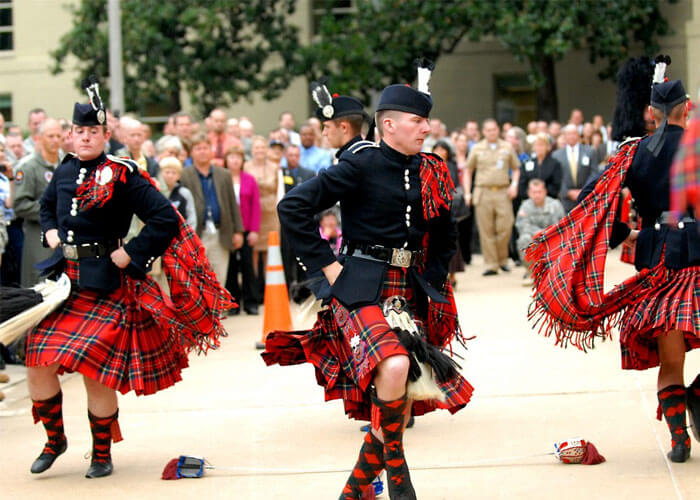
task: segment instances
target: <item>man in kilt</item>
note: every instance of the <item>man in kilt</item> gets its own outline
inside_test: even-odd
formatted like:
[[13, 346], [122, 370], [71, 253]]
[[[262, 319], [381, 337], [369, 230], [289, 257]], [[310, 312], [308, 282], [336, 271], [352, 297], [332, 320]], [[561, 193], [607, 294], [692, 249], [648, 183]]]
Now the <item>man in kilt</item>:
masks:
[[[72, 133], [76, 154], [69, 154], [59, 166], [41, 199], [40, 216], [44, 244], [56, 251], [53, 257], [41, 263], [46, 271], [67, 273], [73, 289], [65, 304], [46, 317], [28, 333], [26, 364], [34, 420], [43, 422], [48, 438], [45, 448], [31, 466], [31, 473], [45, 472], [68, 447], [62, 417], [62, 393], [58, 375], [67, 372], [80, 372], [83, 376], [88, 398], [88, 417], [93, 440], [92, 459], [86, 478], [107, 477], [113, 470], [110, 450], [111, 442], [121, 441], [116, 391], [148, 395], [181, 381], [180, 371], [188, 366], [187, 351], [193, 347], [201, 348], [216, 347], [222, 329], [219, 321], [222, 311], [232, 306], [229, 295], [221, 288], [211, 271], [200, 242], [172, 205], [156, 189], [146, 173], [141, 173], [133, 161], [104, 155], [104, 149], [110, 137], [105, 121], [105, 110], [99, 97], [97, 82], [84, 82], [91, 103], [74, 105]], [[168, 298], [147, 274], [154, 260], [162, 255], [171, 290]], [[122, 246], [134, 214], [146, 224], [139, 235]], [[197, 304], [187, 298], [197, 296]]]
[[[372, 420], [372, 429], [366, 433], [357, 463], [339, 498], [358, 499], [371, 492], [371, 483], [386, 467], [390, 499], [416, 499], [404, 456], [402, 440], [405, 426], [411, 414], [420, 415], [440, 407], [455, 412], [468, 404], [473, 388], [457, 371], [442, 351], [460, 333], [453, 293], [447, 277], [448, 264], [455, 250], [455, 230], [449, 207], [452, 184], [446, 165], [436, 156], [419, 152], [430, 129], [427, 119], [433, 102], [425, 83], [423, 92], [405, 85], [391, 85], [381, 93], [375, 119], [382, 138], [381, 142], [357, 141], [341, 154], [338, 163], [288, 193], [278, 206], [282, 228], [296, 252], [299, 265], [310, 273], [321, 269], [331, 286], [330, 295], [312, 330], [303, 332], [273, 332], [268, 336], [263, 357], [266, 363], [286, 365], [310, 362], [315, 366], [317, 381], [325, 387], [326, 399], [343, 399], [346, 414], [355, 419]], [[320, 236], [313, 215], [340, 202], [344, 240], [338, 260]], [[407, 392], [407, 384], [416, 378], [416, 346], [431, 353], [427, 362], [435, 372], [437, 395], [418, 399]], [[418, 338], [397, 327], [392, 328], [385, 315], [392, 305], [407, 303], [422, 334]], [[422, 374], [430, 371], [424, 364]]]
[[[619, 327], [623, 369], [643, 370], [659, 366], [658, 382], [659, 419], [663, 413], [671, 434], [671, 450], [668, 455], [673, 462], [686, 462], [690, 453], [690, 441], [686, 428], [686, 407], [689, 406], [696, 438], [700, 438], [697, 430], [700, 423], [700, 376], [686, 390], [683, 371], [685, 352], [700, 346], [700, 239], [694, 214], [691, 210], [674, 217], [670, 210], [670, 168], [688, 119], [688, 100], [682, 82], [664, 80], [663, 73], [669, 58], [658, 58], [650, 98], [650, 111], [657, 128], [653, 135], [623, 142], [606, 169], [591, 191], [569, 215], [537, 236], [527, 252], [527, 259], [535, 262], [534, 316], [543, 315], [545, 334], [556, 333], [558, 343], [565, 345], [570, 342], [583, 349], [591, 347], [596, 336], [607, 336], [613, 326]], [[614, 247], [623, 242], [635, 243], [634, 264], [639, 273], [607, 293], [603, 293], [603, 275], [607, 246]], [[619, 221], [619, 197], [623, 186], [630, 189], [637, 213], [641, 216], [641, 230], [633, 230]]]

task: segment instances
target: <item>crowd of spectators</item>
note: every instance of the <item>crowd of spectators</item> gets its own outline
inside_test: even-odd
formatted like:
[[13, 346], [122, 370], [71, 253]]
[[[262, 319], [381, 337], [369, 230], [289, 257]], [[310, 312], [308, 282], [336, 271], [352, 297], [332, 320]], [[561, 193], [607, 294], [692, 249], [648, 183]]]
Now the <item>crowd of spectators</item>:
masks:
[[[256, 314], [263, 297], [265, 268], [269, 232], [280, 230], [275, 205], [286, 192], [334, 164], [334, 150], [328, 146], [319, 121], [313, 117], [298, 125], [292, 113], [281, 112], [278, 126], [262, 136], [248, 117], [230, 117], [225, 109], [215, 108], [201, 122], [183, 110], [172, 115], [158, 132], [132, 115], [107, 114], [107, 126], [112, 134], [106, 153], [131, 158], [157, 182], [162, 193], [171, 200], [184, 219], [197, 231], [206, 247], [213, 269], [248, 314]], [[533, 121], [524, 128], [488, 119], [480, 124], [471, 120], [451, 133], [439, 118], [432, 118], [423, 150], [437, 153], [447, 162], [456, 187], [453, 211], [458, 225], [459, 249], [450, 269], [453, 281], [455, 274], [471, 263], [473, 251], [483, 250], [487, 276], [509, 271], [511, 263], [518, 264], [536, 218], [541, 225], [543, 209], [559, 215], [557, 204], [569, 211], [586, 180], [601, 169], [615, 145], [609, 140], [610, 131], [599, 114], [586, 123], [580, 110], [573, 110], [568, 123]], [[33, 266], [47, 255], [40, 242], [38, 211], [40, 196], [64, 155], [72, 151], [69, 122], [37, 108], [30, 111], [24, 128], [0, 118], [0, 283], [4, 286], [32, 286], [39, 278]], [[342, 240], [342, 222], [337, 211], [319, 215], [319, 232], [336, 251]], [[299, 279], [293, 254], [283, 241], [283, 258], [288, 285]], [[134, 220], [127, 239], [140, 231], [140, 221]]]

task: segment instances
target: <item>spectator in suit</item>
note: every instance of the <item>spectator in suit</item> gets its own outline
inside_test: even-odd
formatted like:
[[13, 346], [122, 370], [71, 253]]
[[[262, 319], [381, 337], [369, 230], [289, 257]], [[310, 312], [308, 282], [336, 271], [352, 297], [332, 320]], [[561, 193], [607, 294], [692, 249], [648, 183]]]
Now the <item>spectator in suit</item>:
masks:
[[306, 168], [300, 164], [301, 155], [299, 146], [291, 144], [285, 150], [286, 166], [282, 171], [284, 178], [285, 190], [285, 194], [295, 186], [309, 179], [313, 178], [315, 174], [313, 170]]
[[224, 284], [227, 276], [229, 252], [242, 247], [244, 229], [230, 174], [224, 169], [211, 164], [212, 155], [211, 144], [207, 136], [203, 134], [197, 134], [191, 138], [191, 152], [193, 166], [184, 169], [181, 184], [189, 189], [193, 195], [197, 218], [197, 233], [201, 239], [212, 267], [219, 281]]
[[[242, 147], [234, 146], [227, 151], [225, 158], [225, 168], [230, 172], [237, 201], [239, 205], [244, 229], [244, 238], [242, 247], [230, 253], [226, 287], [235, 299], [249, 315], [257, 315], [260, 298], [257, 293], [256, 280], [253, 265], [253, 249], [258, 242], [261, 216], [260, 195], [255, 178], [243, 170], [245, 159], [245, 153]], [[239, 314], [241, 308], [231, 310], [230, 314], [235, 315]], [[241, 279], [239, 284], [239, 274]]]
[[242, 145], [239, 139], [227, 133], [227, 116], [225, 111], [220, 108], [214, 108], [209, 115], [209, 121], [211, 125], [211, 130], [209, 133], [209, 138], [212, 145], [213, 158], [212, 159], [212, 164], [217, 166], [224, 167], [224, 156], [233, 146], [241, 147]]
[[570, 123], [562, 130], [566, 146], [551, 154], [563, 167], [562, 185], [560, 193], [560, 199], [567, 213], [575, 204], [581, 189], [591, 175], [597, 173], [597, 167], [599, 163], [596, 152], [590, 147], [580, 143], [580, 137], [576, 124]]
[[551, 142], [555, 142], [560, 135], [562, 130], [561, 123], [555, 120], [549, 123], [548, 130], [549, 137]]
[[582, 110], [575, 108], [572, 109], [568, 123], [576, 126], [576, 129], [579, 134], [583, 133], [584, 116]]

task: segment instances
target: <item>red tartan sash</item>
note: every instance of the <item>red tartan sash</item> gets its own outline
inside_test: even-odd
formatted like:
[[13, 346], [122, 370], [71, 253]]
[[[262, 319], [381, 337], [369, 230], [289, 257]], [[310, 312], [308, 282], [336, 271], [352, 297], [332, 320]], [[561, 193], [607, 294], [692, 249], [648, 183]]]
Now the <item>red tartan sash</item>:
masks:
[[659, 270], [645, 270], [624, 282], [608, 294], [604, 294], [604, 271], [607, 252], [619, 196], [626, 173], [633, 159], [640, 140], [636, 140], [623, 145], [609, 162], [609, 166], [599, 180], [593, 192], [558, 223], [547, 228], [536, 235], [526, 251], [526, 260], [533, 263], [533, 299], [528, 316], [531, 321], [535, 317], [535, 326], [539, 325], [538, 331], [546, 336], [554, 333], [558, 344], [565, 346], [570, 343], [583, 350], [592, 346], [596, 337], [608, 337], [619, 311], [634, 300], [636, 293], [650, 286], [651, 274], [660, 275]]
[[[420, 168], [421, 188], [421, 194], [424, 211], [424, 217], [428, 221], [439, 216], [441, 208], [449, 212], [454, 185], [445, 162], [431, 154], [421, 153], [422, 161]], [[444, 348], [451, 343], [456, 336], [463, 339], [457, 316], [457, 309], [450, 280], [445, 280], [443, 287], [439, 292], [447, 299], [448, 303], [441, 303], [430, 301], [428, 309], [428, 319], [426, 327], [426, 331], [429, 341], [434, 345]], [[423, 243], [423, 247], [427, 252], [428, 244], [428, 233], [426, 233]]]
[[[148, 310], [161, 327], [177, 333], [181, 344], [189, 351], [194, 349], [201, 353], [219, 346], [219, 337], [226, 334], [220, 320], [228, 310], [236, 305], [229, 293], [218, 281], [207, 259], [205, 250], [199, 238], [178, 212], [174, 209], [179, 221], [179, 230], [162, 257], [162, 266], [170, 286], [170, 301], [155, 281], [148, 276], [142, 280], [137, 280], [126, 275], [126, 287], [128, 292], [125, 298], [127, 309], [140, 307]], [[126, 183], [129, 167], [108, 159], [105, 163], [93, 170], [90, 175], [76, 190], [81, 210], [104, 206], [112, 198], [116, 182]], [[111, 177], [108, 182], [100, 183], [99, 179], [105, 179], [104, 172], [107, 168], [111, 169]], [[136, 171], [156, 186], [153, 180], [146, 171]]]
[[428, 221], [439, 216], [440, 207], [449, 210], [454, 186], [445, 162], [431, 154], [421, 153], [422, 161], [420, 168], [421, 188], [421, 193], [425, 219]]

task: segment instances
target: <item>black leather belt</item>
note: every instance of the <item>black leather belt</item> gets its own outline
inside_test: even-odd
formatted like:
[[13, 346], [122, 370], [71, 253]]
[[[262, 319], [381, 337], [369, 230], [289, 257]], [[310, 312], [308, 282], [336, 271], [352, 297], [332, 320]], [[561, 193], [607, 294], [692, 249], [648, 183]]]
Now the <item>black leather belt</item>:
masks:
[[387, 263], [393, 266], [406, 268], [408, 267], [420, 265], [424, 262], [424, 254], [423, 250], [413, 251], [401, 248], [398, 249], [386, 247], [379, 245], [374, 245], [359, 243], [344, 243], [340, 252], [349, 256], [368, 257]]
[[99, 258], [108, 256], [121, 245], [119, 240], [114, 241], [106, 242], [87, 243], [75, 245], [69, 244], [63, 244], [62, 247], [63, 254], [66, 259], [73, 260], [77, 260], [88, 257], [93, 258]]
[[675, 220], [670, 211], [664, 211], [656, 220], [654, 225], [654, 229], [660, 230], [662, 225], [675, 226], [679, 229], [683, 229], [686, 224], [696, 223], [696, 219], [692, 217], [688, 216], [682, 216], [679, 220]]

